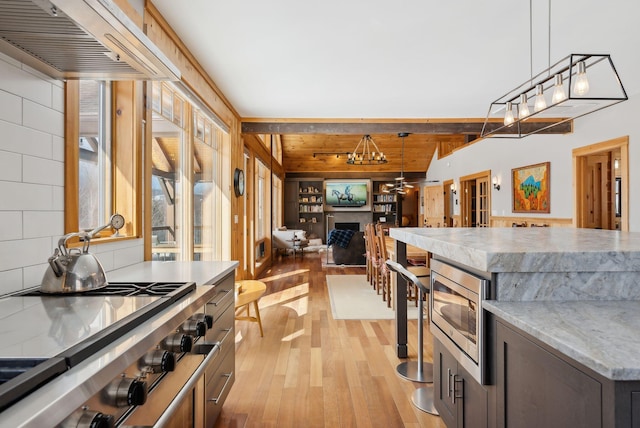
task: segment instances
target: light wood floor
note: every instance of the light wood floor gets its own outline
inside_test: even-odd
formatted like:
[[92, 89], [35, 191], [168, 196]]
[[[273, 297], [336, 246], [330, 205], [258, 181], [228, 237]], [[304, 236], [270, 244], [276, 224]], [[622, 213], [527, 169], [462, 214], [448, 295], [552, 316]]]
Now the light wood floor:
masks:
[[[363, 267], [340, 267], [322, 268], [320, 254], [305, 254], [303, 259], [283, 256], [261, 279], [267, 286], [267, 294], [259, 301], [265, 336], [260, 338], [258, 324], [236, 320], [236, 381], [225, 403], [216, 427], [438, 427], [446, 427], [439, 418], [417, 410], [411, 403], [411, 394], [418, 387], [426, 385], [405, 380], [396, 375], [395, 367], [400, 361], [395, 354], [394, 320], [333, 320], [331, 312], [325, 274], [365, 274]], [[417, 322], [409, 321], [409, 360], [416, 360]], [[431, 336], [426, 328], [424, 356], [427, 361], [432, 361]]]

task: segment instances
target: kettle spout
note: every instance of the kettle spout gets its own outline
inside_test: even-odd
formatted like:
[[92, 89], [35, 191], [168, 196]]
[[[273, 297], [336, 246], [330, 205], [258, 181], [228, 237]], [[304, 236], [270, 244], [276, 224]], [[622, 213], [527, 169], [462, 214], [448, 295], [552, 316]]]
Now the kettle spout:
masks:
[[60, 261], [60, 259], [61, 255], [59, 250], [55, 249], [54, 253], [48, 260], [49, 264], [51, 267], [56, 277], [61, 277], [66, 269]]

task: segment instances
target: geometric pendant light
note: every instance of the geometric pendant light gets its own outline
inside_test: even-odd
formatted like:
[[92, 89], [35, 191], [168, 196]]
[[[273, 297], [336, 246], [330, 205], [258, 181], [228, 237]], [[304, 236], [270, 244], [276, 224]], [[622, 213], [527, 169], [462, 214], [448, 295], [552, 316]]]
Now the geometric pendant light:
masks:
[[570, 54], [491, 103], [482, 130], [481, 137], [520, 138], [549, 129], [557, 125], [616, 104], [629, 99], [609, 54]]

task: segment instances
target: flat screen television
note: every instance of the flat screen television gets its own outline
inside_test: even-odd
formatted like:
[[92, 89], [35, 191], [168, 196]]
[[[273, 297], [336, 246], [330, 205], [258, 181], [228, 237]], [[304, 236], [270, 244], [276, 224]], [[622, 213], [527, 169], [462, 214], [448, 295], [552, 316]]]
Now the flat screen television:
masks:
[[324, 199], [325, 209], [330, 210], [337, 210], [342, 208], [349, 209], [369, 209], [370, 205], [370, 193], [371, 181], [364, 179], [355, 180], [347, 179], [342, 180], [324, 180]]

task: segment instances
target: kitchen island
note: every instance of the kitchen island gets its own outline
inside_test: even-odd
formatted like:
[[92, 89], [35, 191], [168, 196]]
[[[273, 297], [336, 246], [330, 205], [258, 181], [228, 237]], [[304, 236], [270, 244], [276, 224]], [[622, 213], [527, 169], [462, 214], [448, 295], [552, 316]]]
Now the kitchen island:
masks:
[[[432, 257], [490, 280], [490, 290], [481, 310], [487, 315], [486, 330], [480, 335], [486, 343], [487, 381], [480, 386], [462, 372], [457, 378], [465, 382], [467, 412], [485, 408], [481, 426], [640, 426], [640, 348], [637, 331], [640, 326], [640, 234], [614, 231], [560, 228], [402, 228], [390, 230], [390, 235], [396, 239], [399, 256], [405, 251], [402, 247], [407, 244], [429, 251]], [[397, 302], [398, 354], [407, 342], [402, 318], [406, 305], [399, 294]], [[440, 404], [439, 410], [448, 426], [460, 424], [464, 411]], [[434, 339], [434, 370], [447, 362], [448, 354], [439, 341]], [[442, 379], [435, 374], [436, 397]], [[403, 287], [398, 287], [397, 293], [402, 295]]]

